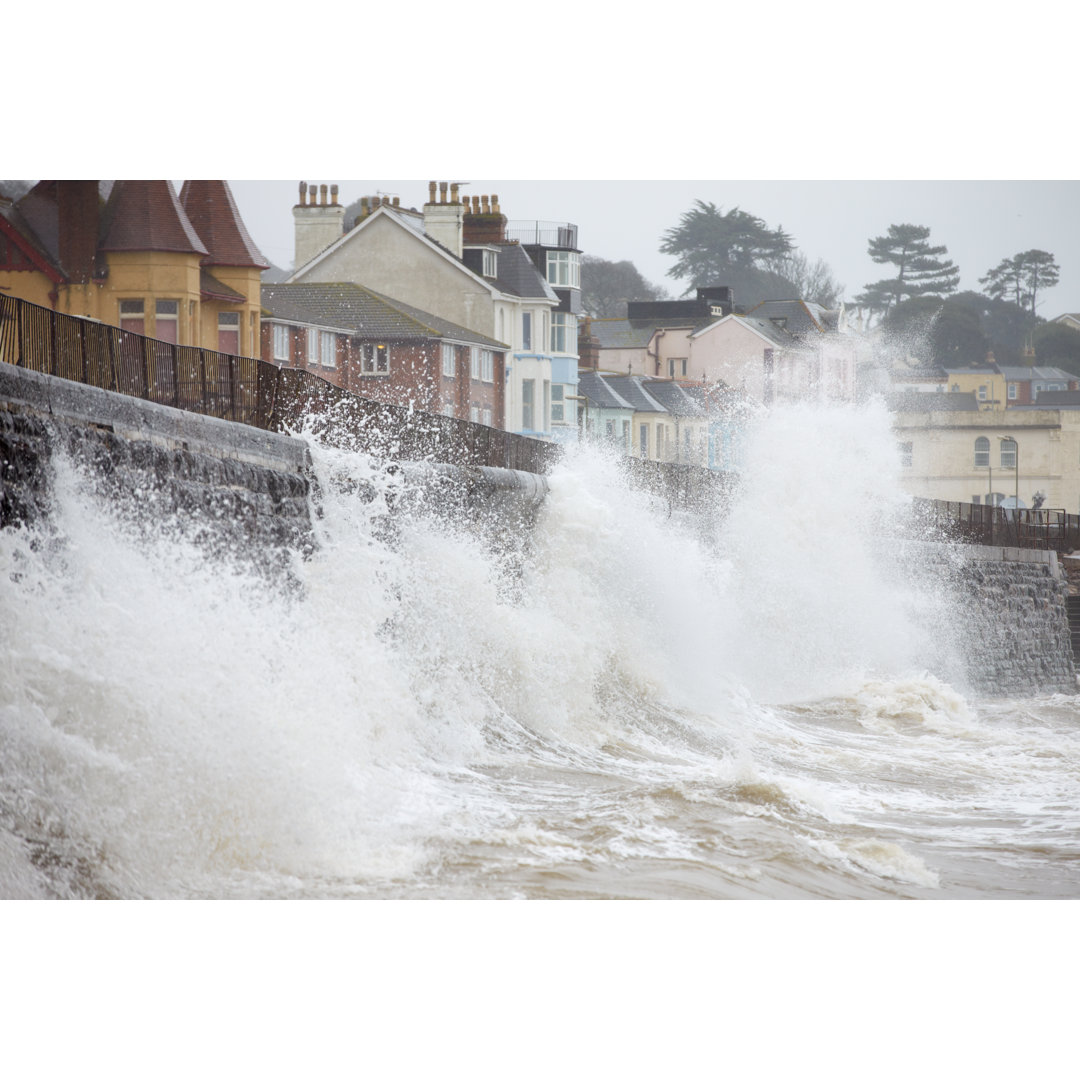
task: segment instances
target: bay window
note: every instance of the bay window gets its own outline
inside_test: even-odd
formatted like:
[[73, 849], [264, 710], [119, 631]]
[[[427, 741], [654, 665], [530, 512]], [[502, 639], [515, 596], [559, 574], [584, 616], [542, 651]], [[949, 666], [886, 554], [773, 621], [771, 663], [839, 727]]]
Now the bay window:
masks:
[[549, 283], [554, 286], [580, 288], [580, 256], [578, 252], [560, 251], [548, 251], [547, 256], [547, 271], [546, 276]]

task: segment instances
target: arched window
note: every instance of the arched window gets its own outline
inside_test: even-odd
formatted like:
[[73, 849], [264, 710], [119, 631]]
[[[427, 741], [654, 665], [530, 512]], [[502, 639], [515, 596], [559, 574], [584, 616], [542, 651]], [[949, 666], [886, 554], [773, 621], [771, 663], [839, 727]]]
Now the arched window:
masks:
[[990, 443], [988, 437], [980, 437], [975, 440], [974, 459], [974, 465], [976, 468], [983, 467], [989, 467], [990, 463]]

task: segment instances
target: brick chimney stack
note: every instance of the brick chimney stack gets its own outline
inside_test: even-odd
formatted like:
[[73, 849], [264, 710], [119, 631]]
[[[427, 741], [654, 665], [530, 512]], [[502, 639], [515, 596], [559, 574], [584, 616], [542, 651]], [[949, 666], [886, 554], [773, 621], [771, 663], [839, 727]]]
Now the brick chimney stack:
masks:
[[498, 195], [472, 196], [471, 203], [466, 197], [464, 221], [464, 244], [469, 245], [479, 245], [505, 242], [508, 219], [500, 211]]
[[345, 208], [338, 203], [338, 185], [318, 185], [299, 182], [299, 200], [293, 209], [295, 228], [294, 269], [298, 269], [340, 238], [342, 234]]

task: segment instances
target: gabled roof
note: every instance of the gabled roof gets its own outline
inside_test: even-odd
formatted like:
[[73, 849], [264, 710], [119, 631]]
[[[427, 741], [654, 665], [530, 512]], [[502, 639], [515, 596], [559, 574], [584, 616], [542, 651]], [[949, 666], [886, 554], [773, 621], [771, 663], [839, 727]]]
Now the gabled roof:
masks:
[[104, 212], [99, 251], [157, 251], [188, 252], [206, 255], [207, 251], [180, 204], [171, 180], [120, 180], [115, 182]]
[[286, 283], [297, 283], [296, 279], [302, 274], [307, 273], [346, 244], [352, 242], [366, 230], [371, 228], [373, 221], [388, 220], [454, 266], [455, 268], [494, 295], [499, 292], [498, 287], [476, 274], [442, 245], [434, 241], [406, 219], [404, 215], [383, 205], [365, 217], [351, 229], [291, 273]]
[[202, 264], [265, 269], [271, 264], [259, 253], [243, 222], [228, 184], [222, 180], [184, 181], [178, 201], [208, 252]]
[[643, 348], [648, 345], [656, 331], [662, 329], [683, 329], [692, 330], [697, 326], [708, 325], [709, 319], [695, 320], [684, 318], [644, 319], [610, 318], [608, 319], [589, 319], [589, 331], [599, 344], [600, 348]]
[[793, 345], [795, 341], [793, 336], [777, 326], [768, 319], [750, 315], [731, 314], [715, 320], [695, 331], [693, 337], [699, 337], [722, 325], [734, 322], [752, 331], [772, 346], [785, 347]]
[[0, 203], [0, 235], [7, 237], [9, 243], [19, 250], [33, 268], [44, 274], [55, 283], [63, 282], [65, 277], [56, 259], [52, 257], [16, 205], [5, 201]]
[[361, 338], [373, 338], [396, 341], [446, 339], [504, 351], [509, 346], [355, 283], [283, 283], [263, 285], [261, 291], [264, 318], [337, 329]]
[[661, 404], [671, 415], [687, 417], [701, 417], [707, 414], [704, 403], [685, 386], [674, 380], [653, 380], [647, 382], [648, 394]]
[[784, 320], [782, 328], [792, 335], [799, 335], [812, 332], [824, 333], [837, 328], [838, 312], [829, 312], [819, 304], [798, 299], [792, 300], [772, 300], [764, 301], [749, 311], [748, 315], [769, 320], [778, 319]]
[[627, 400], [620, 396], [611, 381], [615, 377], [592, 372], [584, 371], [579, 373], [578, 384], [578, 393], [586, 398], [592, 407], [610, 409], [625, 409], [632, 412], [633, 407]]

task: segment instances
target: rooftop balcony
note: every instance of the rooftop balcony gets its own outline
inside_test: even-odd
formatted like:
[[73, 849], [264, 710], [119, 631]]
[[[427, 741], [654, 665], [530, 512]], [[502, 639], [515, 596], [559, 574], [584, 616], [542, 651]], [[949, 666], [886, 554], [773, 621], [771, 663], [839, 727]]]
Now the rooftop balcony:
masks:
[[506, 236], [507, 240], [515, 240], [522, 244], [565, 249], [578, 250], [577, 226], [571, 223], [527, 220], [514, 220], [507, 223]]

